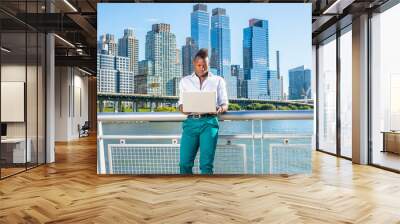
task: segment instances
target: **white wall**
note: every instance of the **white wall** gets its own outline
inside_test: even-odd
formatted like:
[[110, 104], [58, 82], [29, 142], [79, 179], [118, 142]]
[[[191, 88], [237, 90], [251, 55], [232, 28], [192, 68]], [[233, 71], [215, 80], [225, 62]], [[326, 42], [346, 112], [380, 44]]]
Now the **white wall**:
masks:
[[[30, 139], [32, 156], [32, 161], [35, 162], [38, 157], [40, 163], [44, 163], [45, 144], [44, 137], [45, 132], [44, 128], [45, 124], [44, 109], [44, 92], [45, 94], [44, 85], [44, 75], [40, 66], [32, 65], [25, 66], [25, 64], [8, 64], [6, 63], [1, 66], [2, 82], [24, 82], [26, 85], [26, 109], [23, 105], [21, 113], [26, 113], [27, 117], [26, 121], [20, 122], [7, 122], [7, 137], [12, 138], [16, 137], [19, 138], [24, 138], [26, 134], [28, 139]], [[10, 108], [1, 108], [1, 110], [10, 110]], [[8, 96], [2, 94], [2, 98]], [[7, 111], [7, 113], [14, 113], [11, 111]], [[23, 89], [21, 93], [23, 94]]]
[[55, 87], [56, 85], [55, 100], [55, 141], [68, 141], [79, 138], [78, 128], [78, 124], [83, 125], [84, 122], [88, 120], [88, 78], [76, 68], [68, 67], [56, 67], [56, 80]]

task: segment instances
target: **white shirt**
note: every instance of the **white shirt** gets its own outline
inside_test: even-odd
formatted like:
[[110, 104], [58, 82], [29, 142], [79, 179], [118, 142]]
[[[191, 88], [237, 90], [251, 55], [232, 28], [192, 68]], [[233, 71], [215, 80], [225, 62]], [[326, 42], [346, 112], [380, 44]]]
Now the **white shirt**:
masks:
[[225, 80], [221, 76], [215, 75], [208, 71], [208, 75], [204, 80], [200, 90], [200, 80], [198, 76], [194, 73], [190, 75], [184, 77], [180, 80], [179, 87], [179, 96], [178, 105], [182, 105], [183, 92], [187, 91], [192, 92], [199, 92], [204, 91], [208, 92], [215, 91], [216, 93], [216, 100], [218, 107], [224, 104], [228, 105], [227, 91], [226, 84]]

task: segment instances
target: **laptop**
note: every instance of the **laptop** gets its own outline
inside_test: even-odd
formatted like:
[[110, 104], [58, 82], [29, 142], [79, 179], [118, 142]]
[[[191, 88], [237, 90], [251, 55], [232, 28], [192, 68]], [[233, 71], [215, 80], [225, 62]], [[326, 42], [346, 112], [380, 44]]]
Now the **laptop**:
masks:
[[183, 92], [183, 96], [182, 100], [183, 106], [183, 112], [192, 113], [197, 113], [201, 114], [206, 113], [215, 113], [216, 111], [216, 92], [214, 91], [211, 91], [207, 92]]

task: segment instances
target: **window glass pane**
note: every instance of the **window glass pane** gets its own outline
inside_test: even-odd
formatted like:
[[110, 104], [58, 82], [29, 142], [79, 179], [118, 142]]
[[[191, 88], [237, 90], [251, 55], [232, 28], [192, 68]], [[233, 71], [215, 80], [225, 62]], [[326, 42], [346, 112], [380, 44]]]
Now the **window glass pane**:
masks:
[[27, 92], [26, 97], [27, 109], [27, 134], [28, 148], [32, 152], [29, 154], [30, 158], [27, 164], [28, 168], [33, 167], [37, 165], [37, 156], [38, 158], [37, 149], [37, 126], [38, 128], [37, 119], [37, 90], [38, 69], [37, 65], [38, 61], [38, 48], [37, 50], [38, 42], [38, 36], [36, 32], [28, 32], [27, 35], [28, 40], [27, 41], [28, 54], [27, 69], [27, 80], [26, 84]]
[[[400, 32], [398, 32], [398, 21], [400, 21], [400, 3], [392, 8], [380, 14], [375, 15], [372, 19], [372, 78], [371, 82], [372, 88], [372, 114], [372, 140], [373, 144], [372, 149], [373, 153], [372, 155], [373, 163], [394, 169], [400, 170], [400, 112], [400, 65], [399, 61], [400, 43]], [[385, 135], [381, 132], [390, 132]], [[395, 133], [389, 133], [392, 131], [398, 131]]]
[[319, 129], [319, 137], [318, 141], [319, 145], [319, 149], [327, 152], [336, 153], [336, 44], [335, 37], [332, 37], [331, 40], [319, 46], [318, 51], [318, 94], [319, 98], [318, 102], [319, 112], [318, 110], [319, 119], [318, 123]]
[[46, 57], [45, 46], [45, 34], [39, 33], [38, 38], [39, 38], [38, 43], [38, 61], [39, 59], [38, 68], [38, 124], [38, 163], [41, 164], [45, 163], [45, 86], [45, 61]]
[[3, 50], [1, 50], [1, 118], [2, 126], [1, 155], [2, 177], [8, 176], [25, 170], [26, 161], [30, 159], [29, 155], [30, 151], [26, 152], [26, 146], [30, 147], [26, 143], [26, 135], [25, 104], [24, 100], [25, 96], [26, 82], [26, 32], [12, 33], [9, 32], [1, 34], [1, 46]]
[[351, 158], [352, 156], [352, 34], [351, 30], [341, 35], [340, 40], [340, 104], [340, 110], [341, 132], [341, 155]]

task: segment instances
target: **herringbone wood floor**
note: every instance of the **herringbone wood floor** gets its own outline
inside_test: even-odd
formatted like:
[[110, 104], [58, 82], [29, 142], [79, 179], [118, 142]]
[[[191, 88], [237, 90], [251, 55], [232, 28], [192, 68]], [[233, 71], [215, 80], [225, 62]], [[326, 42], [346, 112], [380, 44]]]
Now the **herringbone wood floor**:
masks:
[[205, 177], [143, 177], [121, 176], [96, 176], [96, 141], [95, 136], [78, 141], [56, 145], [56, 153], [57, 163], [40, 167], [7, 179], [0, 181], [0, 223], [173, 223], [382, 223], [400, 223], [400, 175], [375, 168], [366, 166], [353, 165], [348, 161], [317, 152], [313, 154], [313, 164], [314, 170], [312, 175], [275, 176]]

